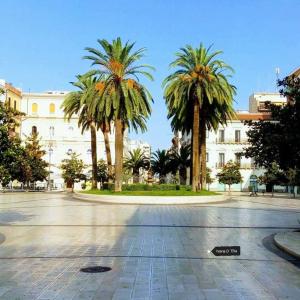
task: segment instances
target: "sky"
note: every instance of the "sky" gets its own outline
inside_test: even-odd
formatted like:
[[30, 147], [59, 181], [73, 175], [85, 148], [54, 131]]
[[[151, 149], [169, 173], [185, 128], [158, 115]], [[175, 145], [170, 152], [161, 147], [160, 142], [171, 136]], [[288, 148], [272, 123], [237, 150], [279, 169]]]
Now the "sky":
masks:
[[142, 80], [150, 91], [154, 100], [152, 115], [148, 122], [148, 131], [144, 134], [130, 133], [130, 137], [147, 141], [151, 144], [153, 150], [166, 148], [170, 146], [172, 134], [163, 97], [162, 80], [173, 71], [168, 66], [174, 59], [174, 54], [179, 48], [189, 44], [195, 47], [202, 43], [206, 46], [213, 44], [213, 50], [223, 50], [221, 58], [236, 71], [230, 80], [237, 88], [234, 105], [236, 109], [248, 109], [248, 99], [251, 93], [262, 91], [276, 91], [276, 79], [275, 68], [280, 67], [280, 78], [300, 66], [300, 0], [205, 0], [112, 0], [108, 1], [96, 0], [18, 0], [0, 1], [0, 77], [25, 91], [37, 92], [53, 90], [71, 90], [74, 77], [89, 70], [90, 62], [81, 58], [86, 54], [85, 47], [97, 47], [97, 39], [106, 39], [111, 40], [119, 36], [125, 41], [136, 41], [136, 49], [146, 46], [147, 52], [142, 62], [150, 64], [156, 68], [153, 82]]

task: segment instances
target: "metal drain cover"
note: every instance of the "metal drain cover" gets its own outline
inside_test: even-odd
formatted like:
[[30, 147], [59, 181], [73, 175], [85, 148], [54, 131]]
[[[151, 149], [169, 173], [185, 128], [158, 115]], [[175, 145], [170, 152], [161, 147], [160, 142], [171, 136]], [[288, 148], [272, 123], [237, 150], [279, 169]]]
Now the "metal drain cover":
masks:
[[98, 273], [107, 272], [111, 270], [111, 268], [110, 267], [96, 266], [94, 266], [92, 267], [81, 268], [80, 270], [81, 272], [90, 273]]

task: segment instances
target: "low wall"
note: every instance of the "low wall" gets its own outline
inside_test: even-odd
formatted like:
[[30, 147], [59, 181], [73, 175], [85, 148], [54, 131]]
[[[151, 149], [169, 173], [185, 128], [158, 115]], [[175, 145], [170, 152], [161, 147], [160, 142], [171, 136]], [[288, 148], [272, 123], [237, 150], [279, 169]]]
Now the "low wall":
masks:
[[94, 195], [79, 193], [75, 192], [72, 197], [79, 200], [93, 201], [101, 203], [127, 204], [136, 204], [159, 205], [176, 205], [199, 204], [212, 203], [223, 202], [229, 199], [227, 195], [200, 196], [130, 196], [98, 195]]

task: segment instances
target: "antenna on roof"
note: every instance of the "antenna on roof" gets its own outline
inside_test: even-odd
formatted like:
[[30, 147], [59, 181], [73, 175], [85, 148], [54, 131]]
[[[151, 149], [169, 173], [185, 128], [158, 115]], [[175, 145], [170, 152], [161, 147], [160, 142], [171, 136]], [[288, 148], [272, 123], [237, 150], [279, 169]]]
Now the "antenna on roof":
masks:
[[277, 84], [279, 79], [280, 69], [281, 68], [277, 67], [275, 69], [276, 79], [276, 83], [275, 87], [278, 92], [278, 84]]

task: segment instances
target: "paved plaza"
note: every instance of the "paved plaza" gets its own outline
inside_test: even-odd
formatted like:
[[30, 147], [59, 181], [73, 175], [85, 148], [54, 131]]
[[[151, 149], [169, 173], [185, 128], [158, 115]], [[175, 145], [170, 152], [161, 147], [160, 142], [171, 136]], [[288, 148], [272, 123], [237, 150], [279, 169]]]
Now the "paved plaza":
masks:
[[[273, 235], [278, 232], [291, 231], [300, 228], [300, 200], [260, 197], [252, 198], [241, 195], [223, 203], [215, 204], [165, 206], [104, 204], [74, 200], [70, 195], [62, 193], [17, 193], [0, 195], [0, 299], [58, 299], [175, 299], [300, 299], [300, 261], [277, 249], [273, 242]], [[241, 256], [215, 257], [210, 251], [214, 246], [241, 246]], [[90, 274], [79, 272], [83, 267], [98, 265], [112, 267], [111, 272]]]

